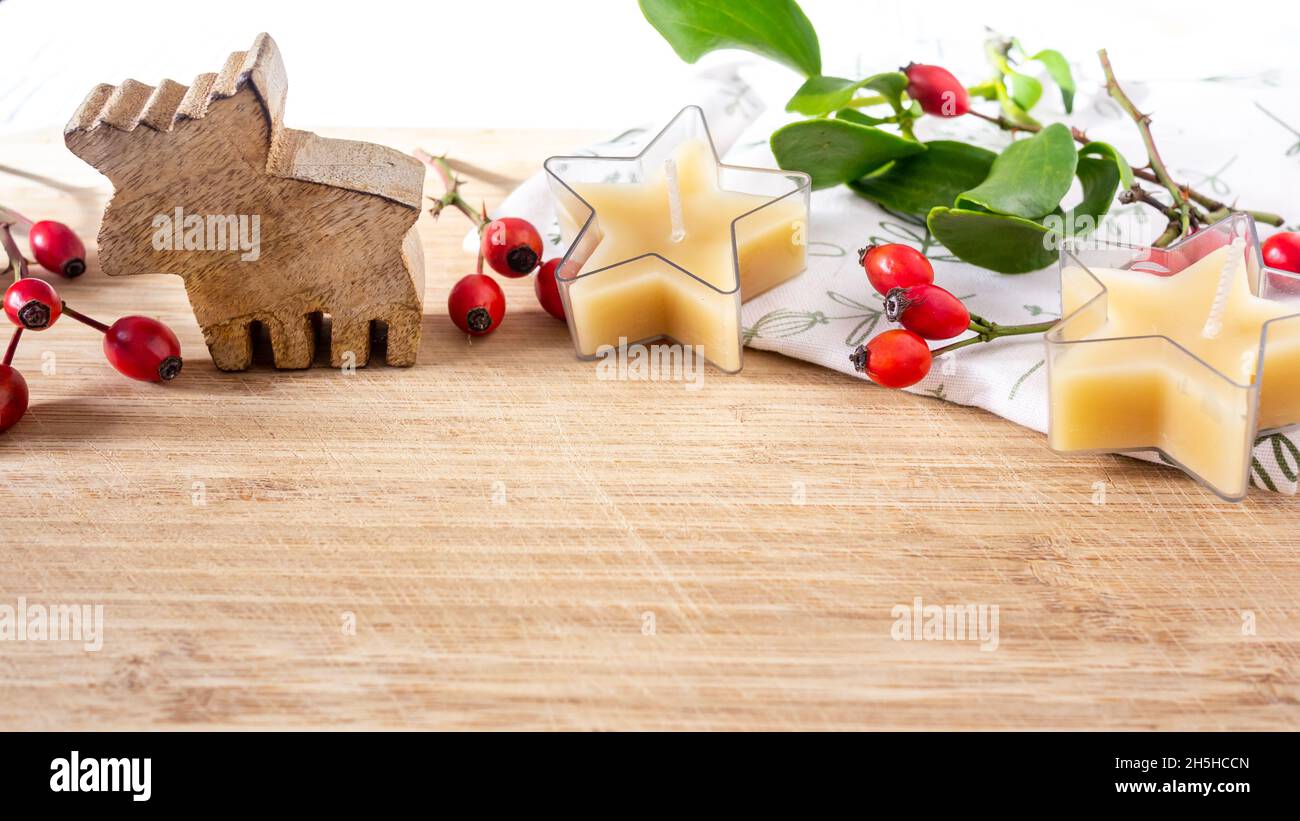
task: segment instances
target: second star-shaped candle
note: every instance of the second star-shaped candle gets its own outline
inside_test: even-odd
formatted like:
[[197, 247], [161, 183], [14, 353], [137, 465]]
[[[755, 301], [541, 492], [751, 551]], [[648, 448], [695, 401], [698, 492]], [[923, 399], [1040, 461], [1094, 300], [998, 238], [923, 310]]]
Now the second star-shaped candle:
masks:
[[1252, 220], [1237, 214], [1167, 249], [1115, 247], [1061, 254], [1062, 321], [1047, 335], [1050, 407], [1049, 440], [1053, 449], [1065, 452], [1115, 452], [1155, 450], [1225, 499], [1242, 500], [1248, 491], [1253, 448], [1258, 433], [1300, 423], [1300, 276], [1264, 268]]
[[545, 164], [562, 231], [570, 246], [557, 275], [575, 348], [581, 358], [595, 358], [603, 348], [664, 338], [702, 348], [705, 358], [724, 371], [737, 372], [742, 366], [740, 303], [796, 275], [804, 269], [810, 178], [803, 173], [726, 166], [719, 162], [701, 109], [692, 106], [683, 110], [637, 157], [551, 157]]

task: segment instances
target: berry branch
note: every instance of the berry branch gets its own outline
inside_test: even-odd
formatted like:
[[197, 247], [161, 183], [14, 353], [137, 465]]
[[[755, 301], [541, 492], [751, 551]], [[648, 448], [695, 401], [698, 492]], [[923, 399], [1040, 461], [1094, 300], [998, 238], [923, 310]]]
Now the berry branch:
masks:
[[931, 350], [931, 356], [936, 357], [970, 345], [990, 342], [1001, 337], [1044, 333], [1049, 330], [1056, 324], [1056, 320], [1038, 323], [1019, 325], [1000, 325], [973, 315], [968, 330], [976, 332], [975, 336]]
[[480, 232], [487, 225], [486, 208], [481, 211], [474, 209], [464, 197], [460, 195], [459, 190], [464, 181], [456, 176], [446, 159], [445, 155], [434, 156], [419, 148], [414, 151], [414, 156], [437, 173], [444, 187], [444, 194], [440, 197], [428, 197], [434, 203], [429, 212], [436, 219], [446, 207], [454, 207], [466, 216]]
[[15, 330], [11, 338], [4, 356], [2, 364], [7, 367], [11, 365], [24, 329], [20, 326], [15, 328]]
[[107, 333], [111, 327], [69, 307], [66, 302], [62, 302], [62, 312], [72, 318], [82, 323], [103, 333]]
[[[1149, 166], [1131, 166], [1134, 177], [1163, 187], [1175, 198], [1173, 224], [1155, 243], [1161, 247], [1186, 234], [1198, 224], [1208, 224], [1235, 213], [1246, 213], [1258, 222], [1276, 227], [1284, 226], [1285, 220], [1282, 216], [1269, 212], [1237, 208], [1195, 190], [1191, 186], [1174, 181], [1156, 148], [1150, 126], [1151, 117], [1140, 113], [1118, 85], [1105, 50], [1099, 53], [1107, 80], [1107, 91], [1137, 123], [1149, 156]], [[995, 125], [1008, 132], [1039, 133], [1043, 126], [1033, 123], [1016, 123], [1002, 114], [993, 116], [971, 109], [969, 114]], [[1083, 130], [1071, 126], [1071, 136], [1081, 145], [1091, 141]], [[1165, 213], [1166, 209], [1144, 199], [1144, 203], [1150, 205]]]

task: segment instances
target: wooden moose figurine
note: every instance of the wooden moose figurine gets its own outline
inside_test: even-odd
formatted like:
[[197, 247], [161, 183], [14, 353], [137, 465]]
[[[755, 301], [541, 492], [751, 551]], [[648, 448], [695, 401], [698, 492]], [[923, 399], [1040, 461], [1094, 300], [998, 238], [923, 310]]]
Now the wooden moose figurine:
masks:
[[368, 363], [372, 321], [387, 327], [387, 364], [414, 365], [419, 347], [423, 292], [423, 257], [415, 225], [420, 212], [425, 167], [414, 158], [376, 144], [327, 138], [283, 126], [287, 78], [276, 43], [261, 33], [249, 51], [232, 53], [219, 73], [199, 75], [189, 87], [165, 79], [155, 88], [129, 79], [120, 86], [101, 85], [92, 90], [65, 129], [66, 146], [109, 178], [115, 191], [105, 210], [98, 242], [100, 263], [109, 276], [161, 272], [180, 275], [216, 366], [224, 370], [245, 370], [252, 362], [251, 323], [257, 322], [268, 328], [276, 368], [307, 368], [314, 362], [317, 317], [331, 317], [330, 363], [335, 367]]

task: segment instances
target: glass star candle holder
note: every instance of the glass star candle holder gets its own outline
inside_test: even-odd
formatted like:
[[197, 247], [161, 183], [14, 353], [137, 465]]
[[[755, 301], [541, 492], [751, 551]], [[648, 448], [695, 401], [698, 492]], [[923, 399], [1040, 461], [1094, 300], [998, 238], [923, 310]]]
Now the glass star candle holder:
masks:
[[1300, 423], [1300, 276], [1264, 267], [1254, 222], [1246, 215], [1234, 215], [1166, 249], [1113, 245], [1087, 250], [1062, 250], [1060, 262], [1063, 319], [1046, 336], [1049, 394], [1049, 444], [1058, 453], [1155, 452], [1227, 501], [1241, 501], [1248, 492], [1254, 444], [1260, 434]]
[[684, 109], [635, 157], [558, 156], [549, 158], [544, 165], [559, 217], [562, 236], [569, 246], [556, 275], [576, 353], [582, 359], [596, 359], [606, 350], [663, 338], [690, 347], [722, 371], [737, 373], [742, 367], [741, 303], [805, 270], [806, 237], [811, 181], [804, 173], [724, 165], [720, 162], [701, 109], [693, 106]]

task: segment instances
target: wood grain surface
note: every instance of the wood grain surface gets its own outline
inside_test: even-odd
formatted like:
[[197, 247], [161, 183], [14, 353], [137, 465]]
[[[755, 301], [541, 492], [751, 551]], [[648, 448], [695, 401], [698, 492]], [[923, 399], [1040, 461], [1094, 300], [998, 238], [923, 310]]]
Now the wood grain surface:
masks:
[[[1065, 458], [1049, 452], [1042, 436], [980, 411], [881, 389], [801, 362], [751, 350], [739, 376], [708, 372], [699, 392], [671, 382], [606, 382], [573, 355], [564, 326], [537, 307], [529, 280], [503, 282], [511, 312], [497, 334], [470, 342], [444, 317], [447, 290], [474, 262], [460, 247], [467, 223], [451, 214], [418, 222], [428, 266], [422, 347], [417, 367], [277, 372], [264, 363], [245, 373], [221, 373], [211, 363], [177, 277], [106, 278], [97, 269], [61, 288], [68, 303], [102, 319], [133, 312], [157, 315], [177, 330], [188, 358], [183, 375], [167, 387], [126, 381], [105, 365], [96, 333], [69, 321], [24, 339], [16, 361], [32, 388], [29, 415], [1, 439], [0, 603], [103, 604], [104, 648], [86, 653], [78, 643], [0, 642], [0, 728], [995, 729], [1008, 728], [1261, 729], [1300, 728], [1300, 501], [1257, 491], [1242, 505], [1220, 502], [1175, 470], [1114, 456]], [[596, 136], [569, 132], [333, 130], [331, 135], [441, 152], [487, 170], [468, 190], [492, 203], [545, 158]], [[893, 640], [893, 607], [923, 604], [999, 606], [999, 643]], [[66, 193], [0, 170], [0, 202], [94, 236], [107, 185]], [[79, 183], [94, 182], [54, 131], [5, 140], [0, 164]]]

